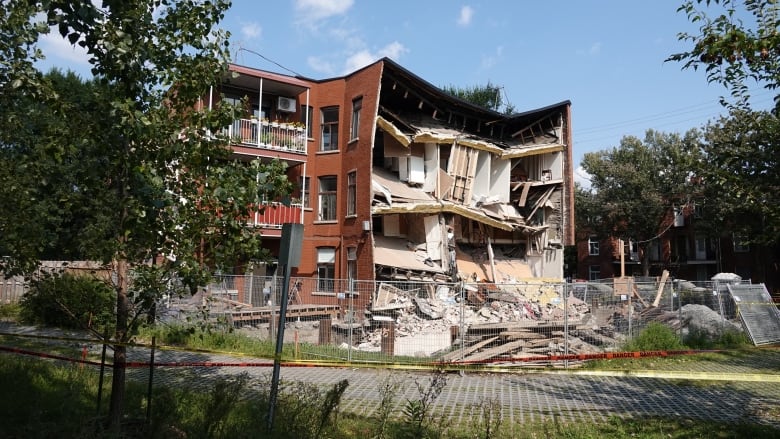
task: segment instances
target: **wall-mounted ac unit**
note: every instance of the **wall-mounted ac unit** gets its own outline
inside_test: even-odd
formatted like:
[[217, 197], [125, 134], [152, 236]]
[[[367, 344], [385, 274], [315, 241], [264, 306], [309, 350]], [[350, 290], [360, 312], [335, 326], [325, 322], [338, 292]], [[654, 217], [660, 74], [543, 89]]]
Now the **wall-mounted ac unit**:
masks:
[[278, 103], [277, 110], [285, 112], [296, 112], [296, 100], [292, 98], [282, 97], [278, 97]]

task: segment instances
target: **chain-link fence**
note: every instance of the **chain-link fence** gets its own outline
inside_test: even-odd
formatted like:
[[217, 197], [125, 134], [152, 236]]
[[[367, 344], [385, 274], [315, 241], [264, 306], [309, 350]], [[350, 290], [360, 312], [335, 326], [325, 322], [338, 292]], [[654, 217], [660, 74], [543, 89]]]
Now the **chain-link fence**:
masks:
[[572, 283], [524, 282], [516, 284], [325, 280], [313, 278], [292, 278], [284, 295], [284, 280], [276, 277], [222, 276], [191, 299], [169, 304], [168, 317], [174, 319], [189, 315], [196, 309], [208, 308], [211, 316], [218, 316], [251, 336], [271, 340], [277, 335], [282, 301], [286, 301], [285, 343], [295, 343], [295, 351], [301, 358], [326, 361], [416, 363], [446, 362], [453, 363], [535, 364], [590, 357], [619, 351], [649, 323], [655, 321], [667, 324], [685, 338], [692, 326], [714, 335], [728, 328], [741, 332], [737, 308], [725, 282], [701, 282], [632, 278]]

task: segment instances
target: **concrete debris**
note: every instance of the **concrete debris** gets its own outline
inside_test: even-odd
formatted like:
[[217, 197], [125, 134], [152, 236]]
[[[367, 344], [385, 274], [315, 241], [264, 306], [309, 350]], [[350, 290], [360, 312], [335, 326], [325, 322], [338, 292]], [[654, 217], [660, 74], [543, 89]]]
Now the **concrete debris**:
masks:
[[[523, 355], [533, 353], [537, 355], [563, 352], [563, 323], [566, 318], [573, 329], [590, 316], [590, 309], [586, 302], [571, 295], [564, 301], [558, 286], [551, 284], [521, 284], [505, 285], [485, 283], [476, 285], [472, 284], [461, 293], [447, 286], [437, 286], [435, 293], [419, 289], [406, 291], [388, 284], [380, 284], [370, 311], [375, 322], [392, 320], [395, 324], [395, 351], [420, 353], [425, 340], [436, 334], [451, 335], [449, 342], [443, 348], [446, 353], [454, 346], [468, 348], [459, 351], [459, 355], [467, 355], [466, 361]], [[598, 326], [571, 345], [579, 352], [591, 352], [599, 348], [589, 345], [586, 339], [603, 344], [610, 337], [598, 333]], [[381, 343], [381, 329], [367, 330], [357, 349], [377, 351]], [[442, 359], [451, 358], [453, 354], [443, 354]], [[465, 328], [465, 334], [460, 334], [460, 328]]]
[[[510, 284], [479, 283], [466, 285], [462, 290], [443, 285], [404, 290], [389, 284], [380, 284], [369, 312], [372, 324], [368, 326], [356, 348], [360, 350], [379, 351], [382, 341], [381, 324], [394, 323], [394, 355], [430, 356], [441, 361], [489, 361], [493, 362], [531, 360], [566, 353], [576, 355], [618, 350], [626, 341], [632, 320], [638, 329], [651, 320], [663, 322], [685, 334], [689, 330], [715, 334], [726, 326], [739, 328], [705, 305], [686, 305], [672, 312], [640, 301], [623, 300], [609, 287], [573, 291], [564, 299], [561, 285], [540, 283]], [[653, 288], [646, 293], [654, 296], [658, 288]]]

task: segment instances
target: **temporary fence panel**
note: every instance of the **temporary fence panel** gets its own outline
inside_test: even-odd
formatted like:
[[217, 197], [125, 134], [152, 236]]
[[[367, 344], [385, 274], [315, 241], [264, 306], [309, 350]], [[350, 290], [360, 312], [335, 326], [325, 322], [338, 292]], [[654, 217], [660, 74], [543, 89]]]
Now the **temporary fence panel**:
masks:
[[420, 281], [364, 281], [345, 279], [290, 278], [286, 293], [282, 277], [240, 276], [223, 276], [203, 291], [212, 307], [212, 314], [221, 314], [237, 328], [242, 328], [259, 338], [272, 339], [277, 335], [282, 302], [286, 301], [285, 343], [294, 345], [295, 359], [329, 362], [362, 362], [414, 364], [424, 363], [537, 365], [619, 351], [626, 342], [640, 333], [649, 322], [660, 321], [676, 329], [682, 325], [684, 306], [696, 304], [705, 305], [725, 321], [722, 297], [731, 294], [716, 284], [698, 285], [668, 281], [629, 282], [615, 289], [614, 282], [521, 282], [510, 284]]
[[763, 345], [780, 343], [780, 313], [776, 305], [773, 301], [764, 284], [754, 285], [729, 285], [728, 288], [736, 305], [739, 316], [748, 334], [755, 345]]

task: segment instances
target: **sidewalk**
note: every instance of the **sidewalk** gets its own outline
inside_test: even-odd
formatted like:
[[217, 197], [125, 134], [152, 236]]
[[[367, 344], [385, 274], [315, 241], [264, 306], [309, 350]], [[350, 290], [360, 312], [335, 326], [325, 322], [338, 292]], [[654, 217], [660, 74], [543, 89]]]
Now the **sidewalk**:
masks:
[[[505, 422], [520, 423], [554, 419], [564, 421], [602, 421], [612, 418], [676, 417], [731, 422], [756, 422], [780, 427], [780, 350], [764, 350], [757, 356], [746, 357], [735, 353], [729, 363], [700, 361], [693, 363], [698, 370], [691, 370], [691, 363], [665, 362], [663, 371], [597, 371], [577, 369], [548, 371], [523, 369], [505, 373], [471, 372], [447, 374], [447, 384], [434, 405], [437, 412], [457, 422], [469, 420], [473, 406], [484, 401], [501, 402]], [[395, 409], [399, 414], [406, 399], [419, 399], [415, 380], [425, 386], [431, 376], [431, 372], [402, 370], [336, 367], [303, 367], [281, 366], [282, 382], [305, 382], [329, 387], [344, 379], [350, 381], [342, 401], [342, 410], [371, 416], [377, 409], [381, 400], [380, 389], [386, 380], [395, 380], [400, 386]], [[209, 389], [213, 380], [245, 373], [250, 377], [248, 397], [263, 398], [271, 372], [270, 361], [266, 359], [159, 349], [155, 354], [155, 363], [218, 363], [213, 367], [155, 367], [154, 384]], [[70, 333], [54, 330], [39, 331], [34, 328], [14, 326], [0, 323], [0, 333], [38, 334], [62, 337], [74, 337]], [[129, 361], [148, 362], [150, 351], [145, 348], [130, 348]], [[128, 377], [137, 380], [148, 380], [149, 368], [129, 368]], [[93, 352], [100, 345], [92, 345]], [[692, 381], [683, 377], [699, 378]]]
[[[471, 407], [483, 401], [495, 400], [501, 403], [505, 421], [519, 423], [549, 419], [569, 421], [583, 420], [602, 421], [615, 416], [623, 418], [676, 417], [732, 422], [745, 421], [780, 426], [780, 369], [774, 368], [774, 374], [767, 374], [765, 381], [739, 381], [740, 370], [746, 370], [747, 365], [734, 364], [732, 368], [721, 368], [719, 373], [735, 379], [726, 381], [681, 381], [670, 372], [671, 378], [663, 377], [663, 372], [655, 371], [655, 377], [604, 375], [580, 370], [551, 372], [522, 370], [515, 373], [448, 373], [446, 386], [435, 404], [435, 410], [455, 421], [466, 421], [471, 415]], [[396, 400], [396, 412], [400, 413], [406, 400], [419, 398], [415, 380], [426, 385], [432, 373], [425, 372], [361, 368], [281, 367], [282, 382], [307, 382], [329, 387], [344, 379], [350, 381], [342, 402], [342, 409], [357, 414], [371, 415], [379, 408], [380, 388], [388, 378], [401, 384]], [[253, 388], [263, 390], [271, 372], [271, 367], [229, 366], [181, 368], [161, 367], [154, 370], [155, 383], [192, 386], [201, 383], [206, 389], [210, 379], [247, 373]], [[258, 363], [267, 361], [216, 355], [208, 355], [161, 350], [155, 362], [188, 362], [209, 361], [223, 363]], [[128, 374], [135, 379], [148, 379], [148, 369], [131, 369]]]

